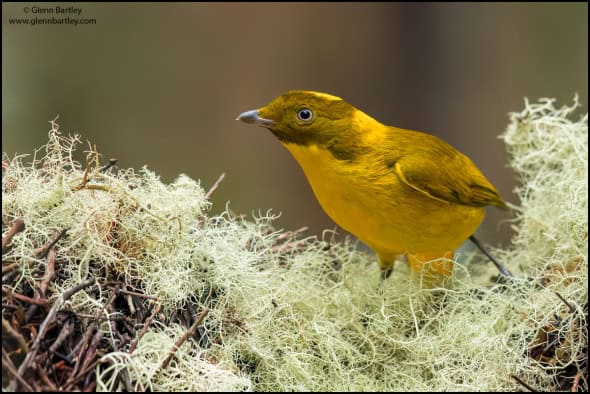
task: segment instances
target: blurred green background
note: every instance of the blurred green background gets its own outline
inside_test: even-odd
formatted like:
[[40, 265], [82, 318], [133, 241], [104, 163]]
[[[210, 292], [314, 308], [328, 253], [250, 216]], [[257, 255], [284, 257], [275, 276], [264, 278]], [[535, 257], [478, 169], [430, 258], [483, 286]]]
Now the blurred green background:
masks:
[[[555, 97], [560, 104], [570, 104], [577, 91], [586, 110], [588, 99], [588, 4], [532, 4], [384, 4], [182, 4], [2, 3], [2, 150], [10, 155], [29, 152], [45, 143], [50, 120], [58, 114], [62, 132], [79, 133], [96, 144], [105, 157], [118, 157], [120, 166], [138, 168], [146, 164], [168, 182], [182, 172], [200, 181], [207, 190], [223, 171], [227, 176], [213, 197], [213, 212], [224, 210], [226, 201], [234, 212], [249, 214], [271, 208], [282, 215], [275, 226], [287, 229], [311, 226], [307, 234], [321, 234], [323, 229], [333, 229], [336, 225], [323, 213], [296, 162], [268, 131], [234, 121], [239, 112], [260, 107], [288, 89], [310, 89], [336, 94], [384, 123], [434, 133], [469, 155], [509, 202], [518, 203], [512, 191], [517, 181], [507, 167], [503, 143], [496, 137], [507, 127], [507, 112], [522, 110], [524, 98]], [[81, 15], [58, 15], [97, 20], [94, 25], [14, 25], [11, 18], [48, 17], [25, 12], [25, 7], [56, 7], [81, 7]], [[510, 236], [509, 214], [488, 207], [488, 215], [479, 233], [484, 243], [507, 244]]]

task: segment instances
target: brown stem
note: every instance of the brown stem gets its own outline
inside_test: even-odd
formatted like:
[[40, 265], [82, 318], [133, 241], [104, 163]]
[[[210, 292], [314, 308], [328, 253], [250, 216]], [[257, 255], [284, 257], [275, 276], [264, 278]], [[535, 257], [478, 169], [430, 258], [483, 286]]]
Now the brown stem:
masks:
[[5, 293], [10, 294], [11, 297], [13, 297], [18, 300], [28, 303], [45, 307], [49, 305], [49, 301], [46, 299], [34, 299], [15, 292], [10, 289], [6, 287], [2, 287], [2, 292]]
[[[18, 373], [12, 361], [9, 356], [5, 354], [4, 348], [2, 348], [2, 367], [6, 369], [22, 386], [26, 390], [30, 392], [36, 391], [18, 374]], [[10, 385], [16, 385], [15, 381], [11, 381]]]
[[3, 317], [2, 318], [2, 324], [3, 334], [6, 333], [15, 338], [21, 348], [25, 354], [29, 352], [29, 348], [23, 336], [18, 331], [13, 328], [7, 320]]
[[514, 379], [520, 384], [527, 389], [532, 392], [537, 392], [539, 391], [529, 385], [514, 374], [509, 375]]
[[102, 167], [99, 171], [104, 173], [105, 172], [109, 169], [117, 164], [118, 160], [119, 159], [114, 158], [110, 158], [112, 159], [109, 159], [109, 163]]
[[56, 352], [66, 338], [70, 336], [70, 335], [74, 330], [74, 325], [71, 321], [67, 321], [63, 326], [58, 336], [50, 347], [49, 349], [49, 353], [50, 355]]
[[[54, 304], [39, 328], [37, 335], [29, 352], [20, 366], [17, 372], [19, 376], [23, 376], [24, 372], [30, 368], [33, 361], [36, 356], [40, 346], [40, 344], [45, 335], [50, 323], [54, 322], [55, 317], [57, 313], [69, 298], [71, 298], [74, 294], [95, 283], [95, 279], [93, 277], [69, 289], [62, 294]], [[15, 391], [16, 387], [16, 382], [13, 380], [9, 386], [8, 391]]]
[[2, 253], [3, 255], [12, 239], [17, 233], [22, 232], [25, 228], [25, 223], [23, 218], [21, 217], [20, 217], [15, 219], [12, 226], [7, 233], [2, 239]]
[[142, 330], [133, 342], [132, 342], [128, 351], [131, 355], [135, 349], [139, 341], [147, 331], [151, 323], [155, 316], [159, 313], [161, 306], [160, 304], [157, 304], [152, 314], [146, 321]]
[[578, 390], [578, 388], [581, 377], [582, 376], [580, 371], [578, 371], [575, 376], [572, 384], [571, 391], [572, 392], [577, 392]]
[[124, 294], [131, 295], [152, 300], [157, 301], [159, 300], [157, 296], [147, 295], [140, 293], [127, 290], [123, 289], [120, 289], [119, 292]]
[[206, 307], [201, 313], [195, 322], [185, 333], [182, 337], [177, 340], [168, 356], [164, 360], [161, 365], [159, 369], [166, 369], [175, 353], [189, 337], [194, 336], [197, 329], [210, 309]]
[[45, 297], [47, 289], [51, 280], [55, 277], [55, 262], [56, 252], [54, 247], [49, 250], [47, 261], [47, 265], [43, 279], [41, 283], [39, 292], [41, 297]]
[[220, 183], [221, 183], [225, 176], [225, 173], [222, 173], [218, 179], [216, 181], [205, 195], [205, 198], [208, 199], [218, 187]]
[[562, 295], [557, 292], [554, 293], [558, 296], [558, 297], [569, 309], [570, 313], [574, 313], [576, 310], [574, 306], [565, 299]]
[[33, 251], [33, 255], [38, 258], [42, 258], [46, 257], [50, 249], [66, 234], [67, 230], [68, 229], [64, 229], [51, 241], [47, 243], [43, 246]]
[[4, 266], [3, 264], [2, 269], [2, 274], [12, 271], [17, 268], [18, 268], [20, 264], [16, 262]]
[[76, 345], [72, 351], [68, 356], [70, 358], [75, 357], [75, 364], [71, 375], [66, 384], [66, 387], [73, 383], [76, 379], [74, 377], [79, 375], [78, 372], [80, 368], [86, 346], [89, 340], [97, 325], [96, 322], [92, 322], [89, 326], [84, 335], [83, 339]]

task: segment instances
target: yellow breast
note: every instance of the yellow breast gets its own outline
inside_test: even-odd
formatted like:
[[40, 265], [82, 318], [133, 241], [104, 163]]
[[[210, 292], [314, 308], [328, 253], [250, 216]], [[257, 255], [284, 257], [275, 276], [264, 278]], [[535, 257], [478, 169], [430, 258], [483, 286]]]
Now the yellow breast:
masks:
[[336, 159], [330, 152], [315, 145], [304, 146], [295, 144], [285, 143], [285, 147], [290, 151], [303, 170], [323, 210], [340, 226], [356, 236], [375, 250], [378, 254], [390, 256], [406, 253], [450, 251], [454, 250], [479, 226], [484, 216], [484, 209], [443, 202], [429, 198], [409, 188], [401, 182], [394, 172], [385, 167], [374, 167], [378, 161], [370, 157], [351, 162]]

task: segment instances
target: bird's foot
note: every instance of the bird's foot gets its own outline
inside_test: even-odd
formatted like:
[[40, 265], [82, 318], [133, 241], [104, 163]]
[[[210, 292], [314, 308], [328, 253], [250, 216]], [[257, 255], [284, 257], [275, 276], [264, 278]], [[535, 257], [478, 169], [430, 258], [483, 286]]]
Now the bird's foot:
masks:
[[381, 270], [381, 283], [388, 278], [392, 274], [393, 270], [393, 265], [390, 266]]

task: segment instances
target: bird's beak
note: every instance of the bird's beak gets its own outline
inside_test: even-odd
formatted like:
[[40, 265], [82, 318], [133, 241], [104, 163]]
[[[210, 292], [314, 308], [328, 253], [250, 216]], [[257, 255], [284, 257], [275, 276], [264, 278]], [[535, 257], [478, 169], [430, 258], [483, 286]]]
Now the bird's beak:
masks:
[[270, 128], [276, 123], [270, 119], [266, 119], [259, 116], [258, 110], [251, 110], [241, 113], [235, 120], [240, 120], [246, 123], [250, 124], [254, 124], [263, 127]]

